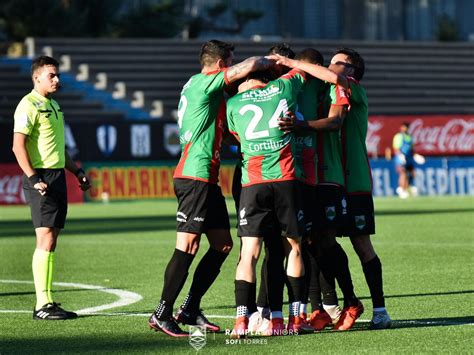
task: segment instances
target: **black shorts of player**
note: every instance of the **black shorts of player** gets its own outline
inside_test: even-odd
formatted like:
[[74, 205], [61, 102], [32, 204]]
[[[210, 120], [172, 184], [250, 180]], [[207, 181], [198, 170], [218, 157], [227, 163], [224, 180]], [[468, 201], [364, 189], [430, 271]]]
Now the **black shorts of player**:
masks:
[[225, 200], [222, 194], [220, 186], [202, 181], [189, 179], [174, 179], [174, 190], [178, 200], [177, 221], [177, 231], [182, 232], [199, 234], [204, 233], [210, 229], [230, 229], [229, 217]]
[[371, 235], [375, 233], [375, 228], [374, 207], [372, 195], [371, 193], [357, 193], [353, 194], [348, 194], [348, 207], [349, 215], [348, 222], [345, 229], [344, 235], [349, 236]]
[[248, 186], [242, 188], [241, 196], [239, 205], [240, 207], [238, 215], [238, 235], [248, 237], [261, 237], [273, 234], [276, 226], [281, 228], [281, 237], [298, 238], [303, 236], [304, 232], [304, 219], [303, 208], [301, 199], [300, 184], [298, 181], [282, 181], [257, 184]]
[[332, 183], [321, 183], [316, 185], [316, 203], [313, 226], [316, 232], [332, 229], [336, 229], [339, 236], [347, 221], [348, 213], [348, 204], [344, 187], [338, 184]]
[[314, 217], [316, 213], [317, 201], [316, 186], [310, 185], [304, 183], [300, 183], [301, 194], [302, 198], [304, 216], [305, 226], [305, 236], [309, 236], [313, 226], [314, 221]]
[[32, 220], [34, 228], [44, 227], [53, 228], [64, 228], [67, 211], [67, 189], [64, 169], [35, 169], [42, 179], [48, 186], [46, 194], [43, 197], [32, 185], [26, 175], [23, 176], [23, 187], [26, 200], [30, 207], [31, 211]]

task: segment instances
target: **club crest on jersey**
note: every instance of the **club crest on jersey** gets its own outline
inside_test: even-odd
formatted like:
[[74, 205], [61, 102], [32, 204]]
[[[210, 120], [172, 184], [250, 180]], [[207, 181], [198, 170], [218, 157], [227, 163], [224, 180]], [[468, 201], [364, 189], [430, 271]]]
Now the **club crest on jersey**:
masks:
[[355, 224], [358, 229], [361, 230], [366, 226], [366, 222], [365, 217], [364, 215], [358, 215], [360, 216], [355, 216]]
[[298, 221], [302, 221], [304, 218], [304, 212], [301, 210], [299, 210], [297, 214], [297, 217]]
[[244, 218], [246, 213], [245, 206], [242, 210], [241, 209], [239, 213], [240, 215], [240, 220], [239, 225], [247, 225], [247, 223], [248, 223], [246, 218]]
[[326, 218], [331, 221], [335, 219], [336, 215], [336, 211], [335, 206], [326, 206], [325, 209]]
[[341, 201], [342, 209], [342, 214], [345, 215], [347, 214], [347, 202], [345, 198], [344, 197]]

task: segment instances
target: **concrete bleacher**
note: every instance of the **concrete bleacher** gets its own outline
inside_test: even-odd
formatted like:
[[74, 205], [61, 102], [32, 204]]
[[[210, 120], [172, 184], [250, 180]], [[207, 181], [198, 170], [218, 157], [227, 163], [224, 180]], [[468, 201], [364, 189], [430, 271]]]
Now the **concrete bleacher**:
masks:
[[[474, 113], [474, 73], [472, 69], [474, 65], [474, 43], [441, 43], [359, 42], [288, 40], [296, 52], [308, 46], [317, 48], [324, 54], [327, 63], [335, 49], [344, 46], [355, 48], [363, 55], [366, 61], [366, 74], [362, 82], [367, 89], [371, 115], [448, 114], [459, 114]], [[106, 92], [113, 93], [117, 88], [117, 83], [124, 83], [126, 88], [124, 101], [133, 102], [136, 92], [142, 92], [144, 97], [142, 110], [149, 113], [156, 109], [154, 103], [161, 102], [163, 110], [157, 115], [167, 119], [172, 118], [178, 104], [180, 90], [189, 77], [200, 70], [198, 56], [202, 41], [193, 40], [189, 41], [154, 39], [113, 39], [35, 38], [34, 43], [35, 55], [41, 54], [46, 46], [58, 60], [67, 54], [71, 60], [70, 74], [74, 76], [79, 72], [81, 64], [87, 64], [89, 68], [87, 82], [96, 83], [98, 73], [105, 73], [107, 77]], [[239, 40], [233, 42], [236, 46], [236, 62], [249, 56], [264, 54], [275, 42], [255, 42]], [[64, 105], [73, 105], [72, 100], [64, 100], [59, 101]], [[89, 102], [87, 110], [93, 110], [95, 106]]]
[[[103, 121], [112, 121], [124, 119], [124, 115], [122, 111], [118, 110], [110, 110], [105, 108], [103, 103], [99, 100], [86, 99], [85, 93], [70, 87], [66, 82], [60, 91], [55, 95], [55, 99], [59, 102], [63, 110], [68, 121], [73, 121], [77, 120], [82, 122], [102, 120]], [[21, 64], [17, 64], [6, 62], [0, 62], [0, 76], [2, 79], [0, 82], [0, 121], [8, 122], [12, 120], [15, 108], [21, 98], [29, 92], [33, 86], [30, 75]]]

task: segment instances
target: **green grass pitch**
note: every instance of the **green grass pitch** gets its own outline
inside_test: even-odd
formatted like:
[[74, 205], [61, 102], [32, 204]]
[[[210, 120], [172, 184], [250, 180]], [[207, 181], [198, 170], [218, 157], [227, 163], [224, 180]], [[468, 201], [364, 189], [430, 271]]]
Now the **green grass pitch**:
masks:
[[[72, 321], [44, 322], [31, 320], [35, 297], [31, 271], [31, 259], [34, 248], [34, 237], [27, 207], [0, 207], [0, 353], [75, 352], [168, 353], [195, 353], [187, 339], [175, 339], [148, 329], [147, 318], [158, 302], [161, 290], [164, 270], [175, 244], [175, 200], [156, 200], [143, 202], [94, 203], [70, 206], [67, 226], [59, 240], [55, 273], [55, 298], [68, 309], [75, 310], [100, 307], [96, 312]], [[348, 255], [356, 291], [367, 309], [352, 331], [335, 333], [329, 330], [311, 335], [251, 339], [233, 343], [223, 334], [207, 334], [205, 347], [200, 351], [208, 353], [391, 353], [472, 353], [474, 346], [474, 202], [472, 197], [421, 197], [416, 199], [402, 200], [391, 198], [376, 199], [377, 235], [372, 239], [383, 264], [385, 289], [387, 307], [394, 322], [392, 329], [380, 331], [366, 330], [373, 311], [360, 264], [348, 240], [340, 240]], [[238, 239], [234, 238], [234, 250], [224, 265], [220, 276], [203, 300], [204, 311], [223, 328], [232, 328], [234, 311], [233, 280], [238, 253]], [[137, 302], [124, 306], [114, 303], [128, 296], [143, 297]], [[132, 292], [119, 295], [108, 293], [109, 288]], [[189, 278], [177, 302], [182, 300], [190, 285]], [[202, 256], [208, 245], [204, 237], [198, 257]], [[235, 226], [235, 212], [229, 199], [229, 209]]]

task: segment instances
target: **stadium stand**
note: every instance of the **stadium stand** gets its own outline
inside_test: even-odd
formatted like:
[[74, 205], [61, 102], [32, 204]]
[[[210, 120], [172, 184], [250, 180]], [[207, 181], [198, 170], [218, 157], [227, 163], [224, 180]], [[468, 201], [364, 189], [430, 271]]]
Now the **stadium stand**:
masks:
[[[202, 40], [122, 39], [37, 38], [34, 42], [35, 55], [43, 53], [45, 46], [58, 59], [70, 58], [70, 78], [75, 79], [77, 74], [83, 72], [83, 63], [88, 65], [87, 81], [92, 89], [99, 73], [105, 73], [107, 80], [103, 83], [104, 91], [115, 97], [122, 97], [128, 104], [114, 107], [110, 102], [110, 97], [105, 100], [103, 95], [87, 95], [76, 86], [64, 91], [59, 99], [70, 117], [81, 119], [91, 117], [109, 119], [124, 117], [133, 118], [138, 115], [129, 114], [132, 107], [139, 111], [138, 117], [143, 118], [148, 115], [168, 119], [172, 117], [178, 103], [180, 90], [190, 75], [199, 71], [198, 54]], [[358, 42], [289, 40], [295, 52], [309, 46], [319, 49], [328, 61], [335, 49], [346, 46], [357, 49], [366, 59], [366, 74], [363, 80], [370, 99], [370, 115], [434, 114], [474, 114], [474, 73], [472, 69], [474, 62], [474, 43], [410, 42]], [[30, 88], [29, 79], [26, 75], [24, 80], [5, 80], [0, 86], [0, 116], [4, 116], [24, 93]], [[256, 42], [236, 40], [236, 62], [252, 55], [264, 54], [275, 42]], [[17, 78], [19, 68], [15, 71], [0, 64], [0, 74], [6, 78]], [[121, 93], [117, 92], [119, 88], [126, 90]]]

